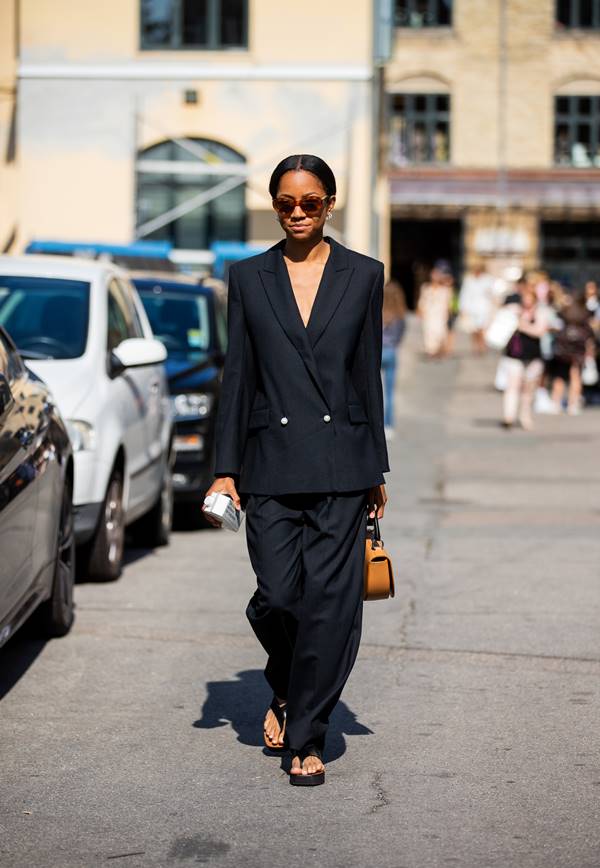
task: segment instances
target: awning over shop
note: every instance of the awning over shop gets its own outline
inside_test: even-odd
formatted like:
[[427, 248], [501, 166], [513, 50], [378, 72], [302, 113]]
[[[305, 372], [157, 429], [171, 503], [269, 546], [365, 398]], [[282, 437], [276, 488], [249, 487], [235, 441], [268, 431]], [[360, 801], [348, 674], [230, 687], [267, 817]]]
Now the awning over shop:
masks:
[[426, 171], [407, 170], [389, 175], [390, 205], [395, 206], [433, 206], [516, 207], [542, 209], [571, 209], [600, 210], [600, 170], [592, 172], [567, 171], [561, 170], [542, 172], [509, 172], [504, 178], [493, 172], [465, 172], [436, 170]]

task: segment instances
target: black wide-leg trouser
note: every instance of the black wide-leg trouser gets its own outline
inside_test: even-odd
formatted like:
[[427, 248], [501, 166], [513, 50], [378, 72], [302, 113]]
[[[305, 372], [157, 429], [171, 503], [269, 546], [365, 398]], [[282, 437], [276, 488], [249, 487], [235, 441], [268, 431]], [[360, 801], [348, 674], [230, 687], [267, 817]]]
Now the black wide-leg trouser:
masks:
[[246, 533], [250, 560], [257, 577], [257, 590], [247, 606], [247, 616], [255, 633], [268, 655], [265, 675], [276, 696], [287, 700], [287, 742], [294, 753], [313, 744], [322, 751], [330, 715], [349, 676], [358, 652], [362, 622], [364, 559], [368, 490], [330, 494], [246, 495]]

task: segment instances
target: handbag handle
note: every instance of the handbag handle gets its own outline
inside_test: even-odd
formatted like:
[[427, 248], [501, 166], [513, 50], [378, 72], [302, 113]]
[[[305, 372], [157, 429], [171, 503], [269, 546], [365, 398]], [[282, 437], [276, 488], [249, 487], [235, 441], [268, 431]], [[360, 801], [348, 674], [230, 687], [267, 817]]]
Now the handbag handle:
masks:
[[373, 527], [373, 540], [381, 541], [381, 535], [378, 517], [377, 516], [377, 510], [375, 507], [375, 514], [373, 518], [367, 517], [367, 528]]

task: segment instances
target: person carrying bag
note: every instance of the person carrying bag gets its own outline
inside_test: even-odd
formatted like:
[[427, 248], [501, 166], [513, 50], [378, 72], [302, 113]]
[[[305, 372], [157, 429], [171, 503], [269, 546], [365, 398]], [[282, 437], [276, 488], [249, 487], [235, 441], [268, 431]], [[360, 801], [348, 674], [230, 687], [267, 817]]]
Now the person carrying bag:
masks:
[[532, 406], [534, 393], [540, 381], [544, 369], [541, 350], [541, 338], [548, 329], [548, 319], [537, 299], [534, 288], [525, 286], [522, 291], [520, 304], [513, 306], [517, 315], [517, 327], [510, 338], [504, 351], [507, 380], [503, 401], [503, 426], [509, 430], [518, 418], [523, 428], [530, 431], [533, 427]]
[[294, 155], [282, 161], [273, 172], [269, 186], [273, 207], [286, 238], [264, 253], [234, 264], [229, 272], [228, 347], [216, 423], [215, 480], [207, 493], [228, 492], [238, 508], [245, 507], [248, 553], [258, 584], [245, 613], [267, 656], [265, 676], [273, 695], [263, 723], [264, 742], [272, 749], [290, 752], [290, 784], [311, 787], [325, 782], [323, 755], [330, 717], [354, 665], [360, 641], [364, 592], [366, 527], [368, 518], [382, 518], [387, 498], [383, 473], [389, 472], [381, 383], [383, 264], [348, 249], [322, 233], [335, 205], [336, 183], [330, 167], [315, 155]]

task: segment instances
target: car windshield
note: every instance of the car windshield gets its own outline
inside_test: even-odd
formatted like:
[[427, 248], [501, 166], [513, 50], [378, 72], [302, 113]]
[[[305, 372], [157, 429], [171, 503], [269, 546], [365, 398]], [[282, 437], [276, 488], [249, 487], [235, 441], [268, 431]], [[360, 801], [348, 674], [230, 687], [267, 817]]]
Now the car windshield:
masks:
[[72, 359], [83, 355], [87, 341], [88, 329], [90, 283], [82, 281], [32, 276], [0, 276], [0, 324], [8, 331], [23, 357], [31, 359]]
[[201, 358], [211, 349], [209, 310], [206, 296], [156, 287], [150, 290], [140, 289], [138, 284], [138, 290], [154, 334], [165, 345], [169, 356], [193, 361]]

